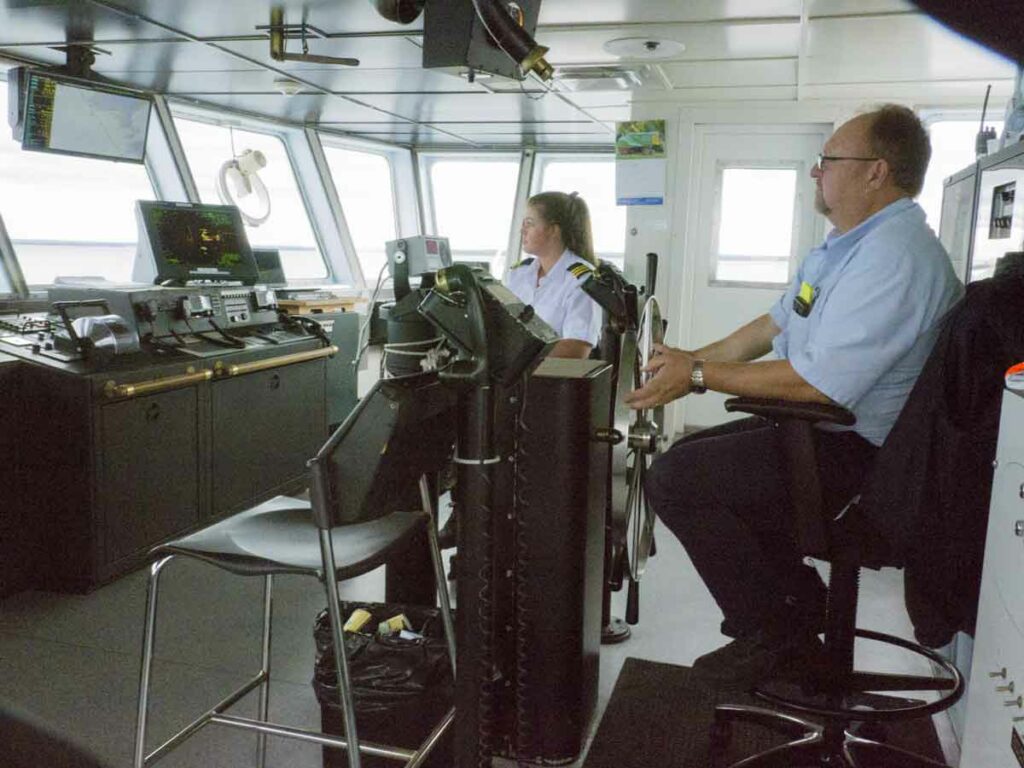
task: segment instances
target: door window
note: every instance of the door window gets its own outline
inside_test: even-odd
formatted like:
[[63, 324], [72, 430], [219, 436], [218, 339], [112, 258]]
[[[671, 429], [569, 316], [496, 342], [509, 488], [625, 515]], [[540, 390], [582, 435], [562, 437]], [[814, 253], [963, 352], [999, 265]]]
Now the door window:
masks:
[[721, 167], [719, 178], [719, 211], [714, 258], [713, 282], [786, 285], [790, 277], [790, 265], [793, 253], [794, 213], [796, 194], [797, 172], [796, 168]]

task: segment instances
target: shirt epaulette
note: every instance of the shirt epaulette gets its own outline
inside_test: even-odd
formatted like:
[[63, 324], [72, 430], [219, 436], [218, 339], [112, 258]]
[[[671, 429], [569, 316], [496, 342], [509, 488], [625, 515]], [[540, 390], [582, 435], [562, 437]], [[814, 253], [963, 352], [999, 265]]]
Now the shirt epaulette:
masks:
[[576, 262], [568, 267], [568, 271], [575, 277], [578, 279], [583, 279], [590, 275], [593, 271], [593, 269], [590, 265], [583, 262]]
[[511, 266], [510, 269], [516, 269], [520, 267], [527, 266], [534, 262], [534, 257], [527, 257], [520, 260], [516, 263]]

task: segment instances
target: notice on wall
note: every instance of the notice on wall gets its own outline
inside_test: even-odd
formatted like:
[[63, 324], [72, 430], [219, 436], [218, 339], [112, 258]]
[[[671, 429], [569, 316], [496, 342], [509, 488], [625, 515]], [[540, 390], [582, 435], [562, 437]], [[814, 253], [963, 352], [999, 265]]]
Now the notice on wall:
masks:
[[616, 201], [618, 205], [663, 205], [665, 196], [667, 161], [664, 120], [647, 120], [616, 123]]

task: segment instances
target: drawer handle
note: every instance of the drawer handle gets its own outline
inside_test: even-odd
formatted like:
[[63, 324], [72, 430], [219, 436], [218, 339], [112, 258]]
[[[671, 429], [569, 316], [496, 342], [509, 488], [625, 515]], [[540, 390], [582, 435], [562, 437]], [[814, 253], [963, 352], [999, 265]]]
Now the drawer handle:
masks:
[[996, 689], [997, 692], [1008, 693], [1012, 695], [1015, 691], [1015, 686], [1013, 681], [1010, 681], [1007, 685], [997, 686]]
[[215, 366], [219, 375], [232, 377], [284, 366], [332, 356], [339, 351], [338, 346], [331, 346], [309, 351], [290, 354], [252, 362], [229, 365], [224, 365], [219, 362]]
[[1004, 701], [1004, 706], [1009, 707], [1015, 707], [1020, 708], [1024, 707], [1024, 696], [1020, 695], [1016, 699], [1008, 701]]
[[118, 384], [112, 380], [106, 382], [103, 390], [106, 397], [112, 399], [137, 397], [186, 386], [197, 383], [210, 380], [213, 375], [213, 371], [206, 369], [198, 371], [190, 367], [184, 374], [130, 384]]

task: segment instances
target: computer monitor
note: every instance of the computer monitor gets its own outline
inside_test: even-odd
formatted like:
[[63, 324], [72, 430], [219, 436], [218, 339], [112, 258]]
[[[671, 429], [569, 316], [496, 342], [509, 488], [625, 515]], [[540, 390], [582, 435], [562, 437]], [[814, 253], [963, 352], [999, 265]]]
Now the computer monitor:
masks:
[[106, 85], [39, 71], [19, 70], [10, 80], [11, 113], [19, 118], [13, 123], [23, 149], [136, 163], [144, 163], [147, 136], [152, 102], [148, 96]]
[[250, 285], [259, 282], [259, 272], [237, 207], [231, 206], [149, 201], [138, 201], [139, 247], [133, 278], [141, 282], [184, 284], [190, 282], [224, 282]]
[[260, 283], [268, 285], [285, 284], [286, 280], [278, 249], [265, 249], [253, 248], [253, 253], [257, 266]]

